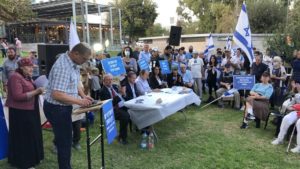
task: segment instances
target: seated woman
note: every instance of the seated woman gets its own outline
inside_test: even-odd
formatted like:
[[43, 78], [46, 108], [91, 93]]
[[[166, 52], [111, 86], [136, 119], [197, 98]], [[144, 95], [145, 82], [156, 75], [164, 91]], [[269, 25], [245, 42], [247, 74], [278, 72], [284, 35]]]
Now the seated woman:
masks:
[[240, 128], [244, 129], [248, 128], [248, 120], [252, 120], [256, 119], [257, 124], [256, 126], [258, 129], [260, 124], [260, 120], [261, 120], [265, 121], [268, 115], [269, 109], [269, 99], [271, 96], [273, 92], [273, 88], [271, 84], [269, 83], [270, 77], [270, 76], [269, 72], [264, 72], [261, 77], [261, 82], [263, 83], [259, 83], [255, 84], [250, 92], [250, 96], [247, 97], [246, 102], [243, 122]]
[[[300, 118], [300, 114], [296, 111], [295, 110], [294, 105], [299, 105], [300, 103], [300, 93], [298, 93], [292, 98], [290, 98], [283, 103], [280, 113], [284, 113], [287, 111], [291, 111], [290, 113], [285, 116], [284, 117], [281, 123], [280, 130], [277, 138], [270, 143], [274, 145], [283, 144], [285, 135], [286, 135], [289, 128], [292, 124], [296, 123], [296, 125], [298, 133], [299, 133], [300, 129], [300, 123], [298, 119]], [[300, 134], [297, 134], [297, 145], [294, 149], [290, 150], [294, 153], [300, 153]], [[300, 89], [300, 84], [297, 83], [296, 86], [297, 90]]]
[[159, 89], [166, 88], [167, 86], [166, 82], [163, 81], [161, 74], [160, 68], [157, 66], [156, 66], [152, 69], [152, 73], [149, 79], [149, 83], [151, 84], [149, 84], [152, 89]]
[[174, 86], [183, 86], [183, 81], [181, 76], [179, 75], [177, 67], [176, 69], [175, 67], [172, 71], [172, 73], [168, 75], [167, 79], [168, 87], [170, 87], [170, 88]]

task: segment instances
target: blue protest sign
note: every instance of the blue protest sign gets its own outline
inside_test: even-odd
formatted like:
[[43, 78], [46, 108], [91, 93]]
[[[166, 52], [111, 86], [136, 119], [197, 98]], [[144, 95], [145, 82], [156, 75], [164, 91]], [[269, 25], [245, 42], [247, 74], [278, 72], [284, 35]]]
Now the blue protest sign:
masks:
[[173, 61], [172, 62], [172, 66], [171, 64], [172, 69], [177, 68], [179, 69], [179, 65], [180, 66], [179, 62]]
[[5, 118], [3, 104], [2, 105], [2, 100], [0, 97], [0, 160], [1, 160], [7, 157], [8, 147], [8, 131]]
[[251, 75], [234, 75], [233, 78], [233, 88], [237, 89], [238, 90], [251, 90], [255, 83], [255, 77]]
[[111, 57], [113, 58], [109, 58], [101, 60], [101, 63], [103, 68], [105, 72], [105, 73], [109, 73], [113, 75], [114, 76], [118, 76], [122, 74], [125, 74], [126, 72], [125, 68], [123, 64], [123, 62], [121, 58], [122, 57]]
[[146, 70], [150, 71], [150, 70], [148, 62], [144, 59], [140, 59], [138, 62], [138, 64], [141, 70]]
[[103, 112], [103, 118], [105, 122], [106, 133], [107, 137], [108, 144], [111, 144], [117, 135], [117, 130], [115, 120], [113, 107], [112, 102], [112, 100], [110, 100], [104, 104], [102, 108]]
[[159, 62], [161, 70], [161, 73], [164, 74], [170, 74], [171, 72], [169, 65], [169, 62], [166, 60], [160, 60]]

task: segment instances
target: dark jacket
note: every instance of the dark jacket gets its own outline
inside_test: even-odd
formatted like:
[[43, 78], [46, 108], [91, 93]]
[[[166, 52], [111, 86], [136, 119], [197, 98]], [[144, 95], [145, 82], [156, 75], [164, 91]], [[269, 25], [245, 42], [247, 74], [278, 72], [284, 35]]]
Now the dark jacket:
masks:
[[255, 63], [252, 64], [252, 70], [251, 68], [252, 73], [250, 74], [255, 75], [256, 81], [256, 83], [259, 83], [260, 81], [260, 79], [263, 73], [264, 72], [268, 70], [268, 65], [267, 65], [263, 63], [261, 63], [258, 65]]
[[181, 76], [178, 74], [177, 76], [177, 80], [173, 79], [173, 74], [169, 74], [167, 78], [168, 87], [170, 87], [170, 88], [174, 86], [181, 86], [185, 85], [183, 84], [183, 80]]
[[[130, 82], [126, 82], [127, 83], [124, 83], [125, 88], [126, 86], [126, 96], [123, 96], [124, 100], [126, 101], [130, 100], [134, 98], [133, 92], [129, 83]], [[134, 85], [134, 88], [136, 97], [138, 97], [139, 96], [137, 91], [137, 87], [135, 83]]]
[[[165, 87], [167, 86], [162, 85], [164, 84], [160, 85], [159, 84], [159, 83], [155, 76], [156, 75], [151, 75], [149, 79], [149, 84], [152, 90], [153, 89], [161, 89]], [[162, 80], [161, 76], [160, 79]]]
[[[108, 88], [104, 86], [103, 86], [100, 91], [99, 96], [100, 94], [100, 100], [103, 100], [112, 99], [112, 102], [114, 107], [118, 105], [118, 103], [122, 100], [117, 96], [116, 95], [113, 99], [111, 96], [111, 94]], [[113, 88], [116, 93], [118, 93], [118, 89], [116, 85], [113, 85]]]

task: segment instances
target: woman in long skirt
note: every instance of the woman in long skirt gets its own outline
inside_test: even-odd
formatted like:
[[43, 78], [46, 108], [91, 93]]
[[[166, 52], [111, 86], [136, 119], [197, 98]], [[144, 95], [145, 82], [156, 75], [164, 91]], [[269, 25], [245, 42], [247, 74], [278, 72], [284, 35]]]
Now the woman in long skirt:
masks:
[[8, 83], [8, 94], [6, 104], [9, 109], [9, 139], [8, 162], [13, 166], [22, 169], [26, 169], [31, 168], [40, 163], [40, 161], [44, 158], [43, 145], [41, 126], [38, 103], [38, 95], [44, 92], [42, 88], [36, 89], [31, 78], [32, 75], [33, 65], [29, 58], [23, 58], [17, 62], [19, 67], [9, 78]]

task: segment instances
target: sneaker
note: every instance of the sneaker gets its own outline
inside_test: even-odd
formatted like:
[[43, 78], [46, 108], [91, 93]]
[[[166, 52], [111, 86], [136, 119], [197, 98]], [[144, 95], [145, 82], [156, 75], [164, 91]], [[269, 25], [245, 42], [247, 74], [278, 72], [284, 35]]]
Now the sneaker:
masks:
[[248, 124], [244, 122], [243, 122], [241, 126], [239, 127], [242, 129], [247, 129], [248, 128]]
[[81, 150], [81, 147], [79, 143], [73, 143], [72, 147], [76, 150]]
[[283, 141], [277, 138], [271, 142], [272, 145], [276, 145], [283, 144]]
[[291, 149], [291, 152], [296, 153], [300, 153], [300, 146], [296, 146], [295, 148]]
[[248, 113], [246, 118], [248, 119], [246, 120], [255, 120], [255, 116], [249, 113]]

